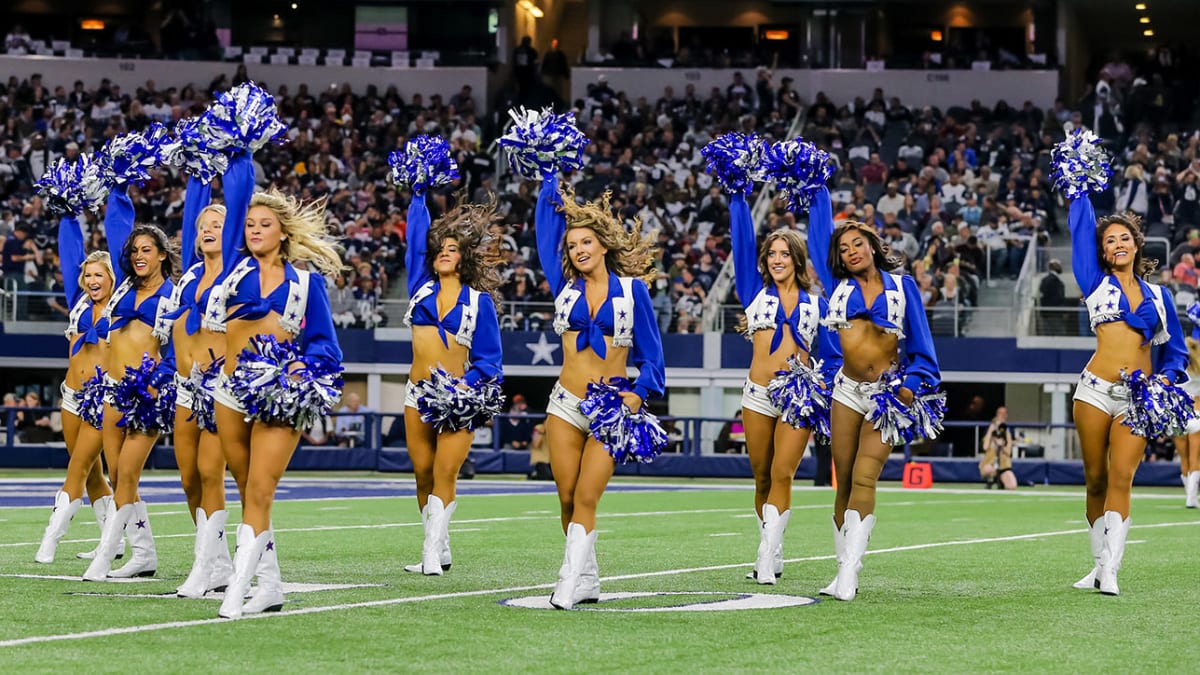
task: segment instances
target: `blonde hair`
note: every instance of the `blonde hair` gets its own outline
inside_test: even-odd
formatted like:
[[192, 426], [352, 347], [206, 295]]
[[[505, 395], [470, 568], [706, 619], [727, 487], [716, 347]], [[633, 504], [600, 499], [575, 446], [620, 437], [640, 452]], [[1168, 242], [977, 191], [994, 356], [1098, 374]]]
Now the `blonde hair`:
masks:
[[94, 251], [87, 255], [80, 266], [78, 276], [78, 284], [81, 289], [86, 285], [84, 279], [86, 267], [90, 264], [98, 263], [102, 265], [115, 286], [115, 274], [110, 255], [107, 251]]
[[217, 212], [223, 219], [227, 213], [225, 205], [217, 203], [211, 203], [206, 206], [198, 213], [194, 223], [197, 235], [196, 239], [193, 243], [194, 252], [199, 256], [201, 253], [200, 239], [199, 235], [200, 223], [205, 214], [210, 211]]
[[1188, 336], [1185, 341], [1188, 351], [1189, 359], [1187, 369], [1188, 375], [1194, 377], [1200, 377], [1200, 341], [1197, 341], [1195, 338]]
[[325, 223], [325, 212], [326, 200], [322, 199], [305, 205], [295, 198], [282, 193], [274, 187], [265, 192], [257, 192], [251, 198], [250, 207], [263, 206], [274, 212], [281, 224], [281, 231], [285, 238], [281, 244], [281, 255], [284, 260], [295, 262], [300, 261], [309, 263], [322, 273], [331, 276], [340, 273], [343, 268], [341, 249], [327, 231]]
[[[611, 193], [606, 192], [595, 202], [576, 203], [573, 187], [563, 187], [560, 192], [561, 204], [558, 210], [564, 214], [568, 232], [572, 229], [587, 228], [595, 232], [600, 243], [608, 252], [605, 256], [605, 268], [619, 276], [639, 278], [649, 284], [657, 277], [653, 266], [655, 255], [654, 236], [640, 236], [640, 221], [635, 221], [632, 231], [627, 232], [622, 224], [612, 214], [610, 203]], [[572, 264], [564, 243], [563, 255], [561, 263], [565, 278], [573, 280], [578, 277], [578, 272]]]

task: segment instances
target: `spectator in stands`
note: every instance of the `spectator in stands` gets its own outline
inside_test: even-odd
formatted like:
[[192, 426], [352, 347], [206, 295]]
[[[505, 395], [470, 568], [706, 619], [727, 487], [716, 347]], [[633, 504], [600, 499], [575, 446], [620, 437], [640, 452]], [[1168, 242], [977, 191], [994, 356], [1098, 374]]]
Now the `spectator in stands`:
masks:
[[537, 480], [544, 481], [553, 480], [553, 475], [551, 470], [549, 450], [546, 443], [545, 423], [534, 424], [529, 446], [530, 454], [530, 470], [527, 476], [528, 480]]
[[528, 413], [528, 407], [525, 397], [521, 394], [515, 394], [512, 399], [508, 414], [513, 416], [498, 422], [501, 447], [522, 450], [528, 449], [533, 439], [534, 423], [532, 419], [522, 416]]
[[13, 25], [12, 29], [8, 32], [5, 38], [5, 52], [10, 55], [25, 55], [30, 53], [34, 50], [32, 37], [21, 24], [18, 23]]
[[330, 445], [335, 439], [333, 432], [333, 426], [328, 417], [322, 416], [318, 416], [313, 422], [309, 428], [302, 430], [301, 435], [301, 445], [318, 447]]
[[1124, 179], [1116, 188], [1116, 210], [1121, 211], [1131, 211], [1141, 216], [1145, 216], [1148, 209], [1148, 197], [1144, 173], [1142, 166], [1138, 164], [1134, 164], [1127, 167], [1124, 172]]
[[1180, 173], [1176, 178], [1177, 187], [1174, 216], [1177, 236], [1185, 228], [1191, 228], [1200, 225], [1200, 170], [1200, 158]]
[[865, 184], [885, 184], [888, 178], [888, 169], [881, 159], [879, 153], [872, 152], [868, 163], [864, 165], [860, 171], [860, 176]]
[[1194, 258], [1200, 251], [1200, 229], [1193, 228], [1187, 232], [1186, 239], [1175, 247], [1171, 252], [1168, 263], [1173, 269], [1181, 261], [1184, 254], [1191, 254]]
[[886, 193], [880, 197], [876, 204], [876, 210], [880, 213], [884, 214], [889, 213], [898, 214], [904, 207], [907, 196], [899, 194], [899, 186], [895, 179], [887, 182]]
[[[0, 268], [6, 281], [14, 284], [19, 294], [29, 288], [26, 279], [26, 267], [28, 263], [37, 261], [39, 253], [35, 244], [30, 238], [32, 232], [29, 225], [22, 223], [16, 227], [14, 231], [5, 241], [3, 247], [0, 251]], [[19, 320], [28, 318], [28, 299], [18, 294], [16, 316]]]
[[1063, 272], [1062, 263], [1057, 259], [1051, 259], [1047, 264], [1048, 271], [1039, 282], [1039, 305], [1051, 311], [1039, 312], [1040, 322], [1043, 328], [1040, 334], [1047, 335], [1073, 335], [1074, 331], [1070, 329], [1073, 324], [1074, 315], [1064, 310], [1074, 304], [1066, 297], [1065, 285], [1060, 276]]
[[908, 260], [914, 259], [918, 255], [919, 246], [915, 238], [909, 233], [903, 231], [900, 225], [895, 219], [894, 214], [885, 213], [883, 239], [893, 251], [902, 255]]
[[514, 49], [512, 57], [515, 78], [522, 95], [527, 95], [532, 88], [536, 78], [538, 52], [532, 45], [532, 37], [524, 36], [521, 40], [519, 46]]
[[344, 397], [344, 404], [337, 412], [334, 435], [340, 447], [363, 447], [367, 439], [367, 423], [365, 413], [374, 412], [362, 405], [360, 396], [354, 392], [347, 392]]
[[1179, 263], [1175, 265], [1172, 274], [1174, 281], [1184, 287], [1195, 290], [1200, 280], [1200, 272], [1197, 268], [1194, 257], [1191, 253], [1184, 253]]

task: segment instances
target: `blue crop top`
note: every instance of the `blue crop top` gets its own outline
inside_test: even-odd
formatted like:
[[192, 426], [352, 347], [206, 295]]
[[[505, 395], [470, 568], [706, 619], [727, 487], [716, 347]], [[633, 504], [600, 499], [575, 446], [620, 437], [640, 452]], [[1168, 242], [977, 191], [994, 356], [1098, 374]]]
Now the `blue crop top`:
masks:
[[[754, 225], [749, 207], [743, 193], [734, 193], [730, 200], [731, 234], [735, 275], [735, 285], [739, 299], [747, 313], [747, 328], [750, 333], [766, 328], [775, 328], [769, 349], [773, 354], [781, 345], [786, 332], [794, 343], [815, 358], [820, 357], [822, 373], [827, 383], [831, 382], [842, 364], [840, 341], [835, 332], [819, 322], [827, 314], [827, 301], [821, 296], [813, 297], [799, 288], [797, 303], [790, 314], [785, 311], [774, 283], [765, 285], [759, 268]], [[812, 311], [813, 300], [817, 301], [817, 312]]]
[[1152, 343], [1160, 346], [1154, 364], [1155, 372], [1166, 376], [1173, 382], [1187, 381], [1188, 352], [1173, 297], [1167, 288], [1155, 286], [1138, 277], [1143, 299], [1137, 308], [1131, 308], [1129, 300], [1115, 275], [1104, 271], [1100, 264], [1096, 238], [1096, 215], [1088, 196], [1073, 199], [1069, 207], [1069, 223], [1072, 239], [1072, 271], [1085, 299], [1093, 328], [1102, 323], [1122, 321], [1143, 336], [1143, 344]]
[[893, 275], [880, 269], [884, 289], [868, 307], [858, 281], [853, 278], [836, 280], [828, 266], [834, 228], [830, 197], [827, 189], [821, 188], [815, 195], [810, 210], [807, 241], [812, 262], [827, 296], [836, 300], [830, 302], [830, 319], [834, 313], [834, 305], [844, 306], [844, 320], [866, 319], [883, 329], [900, 336], [905, 372], [903, 386], [916, 393], [922, 384], [936, 388], [940, 383], [940, 371], [919, 288], [910, 276]]
[[408, 246], [405, 255], [407, 274], [407, 286], [411, 303], [406, 321], [409, 325], [435, 326], [444, 345], [449, 346], [449, 335], [469, 349], [469, 360], [464, 379], [472, 386], [482, 380], [503, 378], [502, 351], [497, 312], [491, 295], [463, 286], [454, 307], [443, 317], [439, 317], [437, 297], [441, 287], [439, 281], [428, 267], [426, 257], [431, 219], [423, 194], [414, 194], [409, 208], [406, 232]]
[[586, 281], [578, 278], [569, 284], [560, 269], [567, 226], [565, 216], [557, 209], [561, 203], [556, 176], [544, 181], [540, 191], [535, 215], [538, 252], [542, 270], [556, 296], [555, 328], [560, 335], [567, 331], [578, 331], [576, 350], [592, 349], [601, 359], [607, 356], [605, 337], [612, 337], [614, 346], [629, 346], [632, 364], [640, 371], [632, 390], [644, 400], [664, 395], [665, 373], [661, 336], [646, 284], [640, 279], [625, 280], [610, 272], [607, 298], [592, 318], [586, 300]]
[[318, 273], [297, 270], [290, 262], [284, 261], [285, 281], [266, 296], [262, 296], [258, 261], [244, 252], [245, 221], [254, 187], [254, 170], [250, 152], [241, 152], [233, 157], [225, 175], [226, 223], [222, 233], [223, 274], [219, 280], [223, 294], [213, 299], [204, 318], [204, 322], [219, 325], [228, 320], [259, 320], [274, 312], [279, 314], [281, 327], [296, 337], [304, 354], [332, 368], [340, 368], [343, 357], [334, 326], [324, 277]]

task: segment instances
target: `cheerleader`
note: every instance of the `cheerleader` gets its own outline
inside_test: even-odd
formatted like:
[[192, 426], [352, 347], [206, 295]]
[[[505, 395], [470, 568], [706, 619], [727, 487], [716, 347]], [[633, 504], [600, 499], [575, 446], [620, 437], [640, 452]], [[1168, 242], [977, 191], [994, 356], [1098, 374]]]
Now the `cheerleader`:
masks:
[[[249, 152], [232, 158], [226, 180], [227, 223], [244, 222], [243, 227], [225, 227], [222, 245], [225, 274], [205, 323], [218, 331], [223, 323], [226, 337], [225, 363], [213, 392], [218, 433], [227, 463], [240, 490], [244, 521], [238, 526], [233, 578], [227, 588], [218, 616], [237, 619], [243, 614], [280, 610], [284, 602], [271, 516], [275, 490], [300, 439], [300, 430], [309, 426], [316, 417], [327, 414], [340, 394], [342, 353], [335, 334], [323, 275], [336, 275], [342, 268], [340, 254], [326, 233], [324, 203], [305, 205], [274, 190], [249, 196], [254, 171]], [[260, 581], [251, 600], [242, 603], [254, 576]], [[299, 262], [320, 272], [297, 268]]]
[[406, 441], [416, 480], [418, 505], [424, 525], [424, 540], [421, 563], [404, 567], [407, 571], [439, 576], [452, 565], [448, 528], [456, 506], [456, 479], [474, 438], [474, 429], [490, 420], [503, 405], [500, 333], [493, 295], [500, 284], [498, 239], [489, 236], [488, 229], [496, 221], [495, 202], [485, 206], [460, 204], [431, 225], [424, 195], [414, 192], [408, 215], [406, 263], [410, 301], [404, 323], [412, 327], [413, 360], [405, 400]]
[[934, 393], [940, 382], [940, 373], [919, 289], [911, 277], [890, 271], [901, 266], [871, 225], [846, 220], [834, 229], [829, 194], [823, 187], [815, 194], [809, 222], [809, 245], [813, 263], [824, 288], [831, 292], [824, 324], [838, 330], [844, 363], [834, 379], [831, 415], [831, 450], [838, 481], [833, 520], [838, 572], [835, 580], [820, 592], [846, 602], [855, 599], [858, 576], [874, 524], [876, 482], [894, 446], [938, 435], [944, 410], [944, 394]]
[[211, 188], [195, 178], [190, 178], [185, 199], [182, 259], [186, 271], [179, 281], [169, 317], [173, 322], [172, 335], [176, 367], [175, 455], [188, 505], [196, 527], [193, 566], [188, 576], [176, 591], [178, 597], [199, 598], [211, 590], [222, 590], [227, 584], [233, 570], [224, 534], [228, 516], [224, 494], [225, 460], [216, 431], [212, 393], [224, 357], [225, 339], [223, 334], [202, 326], [217, 279], [223, 269], [221, 246], [226, 210], [222, 204], [209, 204]]
[[[1200, 417], [1187, 422], [1185, 434], [1175, 437], [1176, 452], [1181, 465], [1181, 479], [1185, 488], [1185, 508], [1200, 508], [1200, 499], [1197, 494], [1200, 490]], [[1195, 402], [1200, 393], [1200, 303], [1193, 303], [1187, 310], [1193, 325], [1192, 334], [1185, 340], [1188, 353], [1187, 381], [1181, 386]]]
[[[819, 324], [827, 309], [827, 302], [815, 289], [808, 272], [807, 247], [797, 231], [782, 228], [769, 233], [755, 251], [755, 229], [744, 193], [736, 190], [729, 201], [736, 291], [746, 313], [742, 329], [754, 345], [749, 374], [743, 388], [742, 405], [747, 449], [755, 482], [755, 510], [759, 520], [760, 541], [754, 570], [748, 576], [763, 584], [773, 584], [782, 573], [782, 543], [790, 516], [792, 481], [812, 433], [829, 434], [829, 385], [841, 362], [840, 347], [829, 329]], [[818, 353], [824, 360], [815, 360], [809, 352]]]
[[[35, 558], [36, 563], [54, 562], [57, 546], [82, 504], [82, 494], [86, 491], [101, 531], [112, 504], [112, 490], [103, 474], [100, 456], [102, 449], [101, 421], [104, 392], [103, 368], [109, 320], [103, 313], [117, 282], [109, 252], [96, 251], [85, 256], [84, 238], [79, 220], [74, 216], [66, 216], [59, 223], [59, 253], [66, 295], [72, 305], [66, 334], [69, 344], [68, 368], [62, 387], [63, 437], [70, 457], [66, 480], [55, 496], [55, 505]], [[126, 229], [114, 218], [106, 222], [110, 246], [117, 247], [124, 241]], [[92, 559], [96, 555], [95, 550], [76, 554], [81, 559]], [[123, 556], [124, 545], [123, 539], [117, 545], [117, 557]], [[108, 212], [116, 216], [118, 208]]]
[[[648, 290], [653, 254], [650, 241], [626, 229], [610, 212], [607, 196], [598, 203], [577, 204], [569, 187], [560, 196], [557, 177], [549, 177], [542, 185], [536, 212], [538, 253], [544, 273], [556, 295], [554, 329], [562, 338], [564, 356], [561, 376], [553, 388], [547, 410], [547, 432], [551, 456], [551, 466], [560, 499], [562, 525], [566, 538], [564, 561], [550, 603], [558, 609], [569, 609], [578, 603], [598, 601], [600, 590], [595, 551], [597, 506], [618, 461], [649, 460], [666, 445], [666, 437], [654, 418], [641, 409], [648, 399], [664, 395], [664, 371], [661, 338]], [[653, 441], [644, 449], [610, 432], [631, 414], [644, 420]], [[640, 373], [631, 384], [624, 380], [630, 361]], [[602, 383], [606, 380], [617, 381], [615, 388]]]
[[[174, 406], [169, 320], [165, 317], [174, 289], [171, 277], [175, 276], [177, 261], [165, 233], [152, 225], [134, 226], [121, 251], [119, 263], [123, 278], [103, 312], [109, 321], [106, 359], [106, 396], [103, 417], [103, 446], [114, 489], [115, 512], [107, 515], [100, 543], [83, 579], [92, 581], [153, 575], [157, 568], [157, 555], [146, 505], [137, 494], [141, 471], [160, 434], [170, 432]], [[114, 189], [109, 200], [106, 222], [133, 223], [134, 210], [122, 186]], [[122, 531], [126, 529], [133, 556], [118, 570], [110, 569], [120, 546]]]
[[[1055, 149], [1056, 183], [1070, 196], [1069, 221], [1072, 240], [1072, 267], [1087, 307], [1091, 326], [1097, 337], [1097, 349], [1082, 373], [1074, 395], [1073, 415], [1083, 454], [1086, 489], [1086, 510], [1094, 568], [1073, 586], [1085, 589], [1097, 588], [1105, 595], [1119, 595], [1117, 574], [1121, 566], [1130, 522], [1131, 486], [1150, 434], [1178, 435], [1194, 415], [1188, 396], [1172, 384], [1186, 380], [1188, 354], [1173, 298], [1167, 289], [1145, 282], [1142, 277], [1155, 269], [1155, 262], [1143, 259], [1143, 237], [1138, 216], [1128, 212], [1097, 219], [1087, 194], [1063, 163], [1063, 153], [1078, 152], [1090, 132], [1076, 132]], [[1152, 345], [1161, 345], [1155, 360], [1151, 357]]]

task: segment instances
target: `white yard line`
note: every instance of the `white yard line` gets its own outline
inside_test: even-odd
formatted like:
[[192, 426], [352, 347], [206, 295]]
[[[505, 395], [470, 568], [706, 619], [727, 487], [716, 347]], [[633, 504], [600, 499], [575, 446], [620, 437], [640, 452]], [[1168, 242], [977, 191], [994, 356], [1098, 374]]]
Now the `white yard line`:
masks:
[[[380, 607], [438, 600], [525, 592], [552, 588], [555, 584], [541, 584], [397, 598], [286, 610], [277, 614], [244, 615], [243, 620], [258, 620], [289, 616], [294, 616], [352, 609]], [[63, 641], [77, 640], [126, 634], [225, 623], [225, 619], [215, 618], [171, 622], [114, 628], [92, 631], [39, 636], [0, 641], [0, 648]], [[1073, 529], [1011, 536], [970, 539], [893, 547], [868, 551], [872, 555], [968, 545], [1037, 539], [1045, 537], [1083, 534], [1086, 530]], [[751, 564], [746, 562], [610, 576], [603, 577], [607, 581], [638, 579], [741, 568]], [[1132, 529], [1143, 529], [1200, 525], [1199, 521], [1133, 525]], [[787, 559], [789, 563], [835, 559], [833, 555]]]

